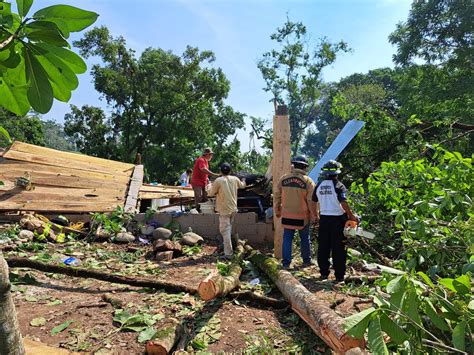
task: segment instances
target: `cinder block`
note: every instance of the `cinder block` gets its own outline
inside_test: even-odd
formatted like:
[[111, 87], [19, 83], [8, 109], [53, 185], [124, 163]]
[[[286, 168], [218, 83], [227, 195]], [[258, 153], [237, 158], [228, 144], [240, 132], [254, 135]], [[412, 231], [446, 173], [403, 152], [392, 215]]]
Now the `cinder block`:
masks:
[[183, 215], [176, 219], [179, 223], [181, 227], [181, 230], [183, 233], [188, 231], [189, 228], [194, 226], [194, 220], [193, 215], [189, 214], [185, 215]]
[[235, 225], [235, 233], [239, 233], [240, 238], [245, 239], [254, 238], [257, 234], [257, 227], [255, 223], [253, 224], [246, 225], [240, 224]]
[[170, 222], [172, 218], [171, 215], [172, 214], [164, 213], [160, 213], [158, 212], [154, 214], [152, 220], [164, 226], [165, 225]]
[[248, 212], [250, 213], [238, 213], [236, 214], [234, 222], [239, 225], [255, 224], [257, 221], [257, 214], [253, 212]]
[[204, 225], [204, 226], [216, 224], [216, 219], [218, 224], [218, 215], [216, 214], [193, 214], [193, 224], [196, 225]]
[[267, 227], [266, 223], [258, 223], [256, 224], [257, 228], [257, 236], [262, 239], [262, 241], [264, 240], [266, 235]]
[[269, 242], [273, 242], [274, 240], [274, 232], [273, 223], [266, 223], [265, 241]]
[[191, 227], [193, 231], [194, 232], [198, 234], [204, 238], [213, 238], [219, 235], [219, 230], [218, 225], [214, 224], [210, 225], [195, 225]]

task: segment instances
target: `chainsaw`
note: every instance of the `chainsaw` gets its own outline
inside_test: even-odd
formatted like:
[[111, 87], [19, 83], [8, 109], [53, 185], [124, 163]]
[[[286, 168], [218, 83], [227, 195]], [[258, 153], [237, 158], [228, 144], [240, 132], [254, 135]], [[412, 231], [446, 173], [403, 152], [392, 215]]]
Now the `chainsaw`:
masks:
[[358, 218], [359, 222], [349, 220], [345, 223], [344, 232], [344, 236], [348, 238], [353, 237], [359, 236], [362, 237], [369, 239], [373, 239], [375, 238], [375, 234], [364, 230], [359, 226], [360, 222], [360, 218]]

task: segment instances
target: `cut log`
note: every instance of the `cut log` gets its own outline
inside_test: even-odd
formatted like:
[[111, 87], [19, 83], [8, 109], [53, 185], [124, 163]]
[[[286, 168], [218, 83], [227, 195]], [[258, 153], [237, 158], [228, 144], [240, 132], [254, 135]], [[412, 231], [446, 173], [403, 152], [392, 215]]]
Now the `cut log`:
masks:
[[364, 339], [360, 340], [347, 335], [343, 328], [343, 318], [339, 317], [330, 307], [330, 305], [318, 298], [304, 287], [302, 284], [287, 271], [280, 269], [279, 262], [275, 259], [265, 255], [246, 246], [247, 249], [252, 251], [248, 259], [269, 276], [290, 304], [292, 308], [313, 330], [325, 343], [335, 351], [339, 353], [344, 353], [350, 349], [359, 347], [364, 348], [365, 344]]
[[11, 268], [18, 267], [29, 268], [45, 272], [62, 274], [75, 277], [90, 278], [114, 283], [123, 284], [139, 287], [146, 287], [156, 289], [162, 289], [171, 292], [186, 292], [192, 294], [196, 294], [198, 290], [180, 283], [161, 280], [142, 278], [134, 278], [117, 275], [114, 275], [94, 270], [45, 263], [21, 257], [11, 257], [6, 259], [7, 263]]
[[240, 283], [239, 279], [242, 271], [240, 264], [244, 251], [244, 242], [239, 242], [235, 251], [235, 254], [231, 262], [229, 273], [227, 276], [223, 276], [218, 273], [210, 276], [199, 283], [198, 290], [199, 295], [204, 301], [209, 301], [217, 297], [226, 295], [238, 286]]
[[173, 318], [171, 318], [164, 323], [164, 324], [158, 331], [154, 339], [149, 341], [146, 346], [146, 350], [147, 354], [152, 355], [164, 355], [169, 354], [171, 350], [181, 337], [183, 333], [183, 328], [180, 322]]

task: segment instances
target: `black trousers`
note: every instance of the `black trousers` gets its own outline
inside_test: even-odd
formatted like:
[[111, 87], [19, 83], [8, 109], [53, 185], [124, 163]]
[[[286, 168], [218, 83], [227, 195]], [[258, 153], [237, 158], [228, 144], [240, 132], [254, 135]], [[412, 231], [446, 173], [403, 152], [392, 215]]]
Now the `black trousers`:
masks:
[[329, 259], [332, 253], [333, 266], [335, 270], [336, 279], [343, 279], [345, 274], [347, 253], [346, 246], [346, 238], [343, 233], [347, 215], [339, 216], [325, 216], [321, 215], [319, 225], [318, 244], [317, 259], [320, 272], [322, 277], [327, 277], [329, 274], [329, 268], [330, 266]]

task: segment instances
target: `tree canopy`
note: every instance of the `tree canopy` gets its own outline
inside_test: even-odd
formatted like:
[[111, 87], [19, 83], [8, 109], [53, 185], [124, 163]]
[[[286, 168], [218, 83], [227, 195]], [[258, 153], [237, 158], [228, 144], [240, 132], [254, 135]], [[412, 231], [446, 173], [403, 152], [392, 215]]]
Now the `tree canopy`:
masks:
[[235, 111], [224, 102], [230, 89], [230, 84], [221, 69], [211, 66], [215, 59], [214, 53], [188, 46], [181, 56], [162, 49], [148, 48], [137, 57], [134, 52], [126, 47], [125, 39], [121, 37], [114, 38], [104, 26], [87, 32], [83, 38], [75, 43], [84, 57], [99, 56], [102, 62], [91, 67], [96, 89], [110, 106], [111, 112], [108, 116], [100, 109], [86, 106], [81, 108], [73, 107], [71, 113], [66, 115], [65, 130], [75, 141], [80, 151], [97, 156], [120, 159], [124, 161], [134, 161], [136, 154], [140, 153], [151, 178], [158, 178], [162, 181], [173, 182], [177, 179], [175, 172], [188, 167], [205, 146], [211, 146], [217, 151], [226, 151], [228, 137], [235, 133], [236, 129], [243, 127], [244, 115]]

